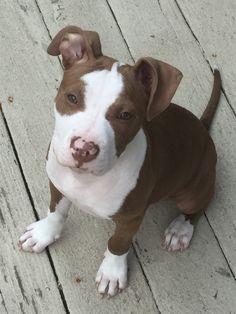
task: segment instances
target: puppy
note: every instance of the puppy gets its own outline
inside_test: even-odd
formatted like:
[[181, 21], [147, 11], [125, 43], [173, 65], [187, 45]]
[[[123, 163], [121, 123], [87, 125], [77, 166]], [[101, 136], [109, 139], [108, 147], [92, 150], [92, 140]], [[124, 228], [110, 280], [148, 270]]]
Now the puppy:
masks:
[[112, 58], [103, 55], [98, 33], [89, 31], [85, 31], [75, 26], [68, 26], [60, 31], [54, 38], [48, 48], [48, 53], [53, 56], [61, 55], [64, 67], [63, 78], [55, 100], [55, 127], [48, 153], [46, 169], [50, 182], [51, 200], [47, 217], [28, 226], [26, 232], [19, 238], [22, 250], [39, 253], [59, 238], [72, 203], [82, 210], [94, 215], [113, 220], [116, 226], [115, 232], [109, 240], [105, 256], [96, 276], [97, 289], [100, 293], [113, 296], [127, 285], [127, 256], [132, 240], [142, 221], [147, 208], [151, 204], [167, 197], [174, 199], [181, 213], [165, 230], [163, 246], [170, 251], [184, 250], [188, 247], [193, 234], [194, 225], [201, 214], [207, 207], [214, 193], [216, 157], [215, 147], [208, 132], [220, 95], [221, 81], [219, 71], [214, 70], [214, 84], [211, 98], [200, 120], [187, 110], [172, 103], [171, 100], [182, 78], [181, 72], [172, 66], [151, 58], [141, 58], [133, 65], [123, 64]]

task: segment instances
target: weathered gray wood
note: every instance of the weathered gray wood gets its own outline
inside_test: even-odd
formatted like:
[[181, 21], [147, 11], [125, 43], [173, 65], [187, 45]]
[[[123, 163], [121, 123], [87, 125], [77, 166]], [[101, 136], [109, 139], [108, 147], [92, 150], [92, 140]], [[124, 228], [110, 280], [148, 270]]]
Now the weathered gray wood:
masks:
[[[48, 204], [48, 186], [44, 163], [47, 147], [51, 137], [53, 121], [52, 114], [52, 104], [56, 91], [57, 79], [60, 75], [61, 70], [57, 59], [49, 58], [46, 54], [46, 48], [49, 38], [41, 17], [34, 2], [28, 0], [20, 3], [5, 0], [0, 3], [0, 11], [2, 16], [0, 32], [1, 39], [4, 43], [4, 47], [0, 44], [0, 92], [3, 110], [9, 125], [29, 188], [33, 197], [36, 209], [41, 218], [46, 215]], [[130, 281], [130, 286], [127, 291], [111, 301], [106, 299], [101, 301], [96, 291], [94, 282], [95, 276], [103, 256], [111, 229], [111, 225], [106, 222], [100, 221], [82, 214], [76, 210], [70, 217], [62, 239], [50, 248], [51, 255], [71, 313], [141, 313], [145, 312], [150, 313], [158, 312], [152, 296], [135, 256], [131, 254], [132, 271]], [[106, 39], [106, 30], [110, 38], [116, 39], [116, 45], [110, 41], [110, 52], [114, 49], [116, 53], [122, 46], [122, 38], [107, 6], [101, 2], [97, 2], [97, 8], [90, 9], [92, 2], [85, 1], [82, 6], [84, 18], [84, 26], [86, 20], [91, 22], [90, 28], [100, 30], [98, 26], [104, 24], [103, 35]], [[81, 14], [80, 7], [74, 0], [73, 15], [73, 19], [63, 21], [64, 25], [70, 23], [77, 24]], [[129, 59], [127, 51], [124, 47], [120, 52], [120, 58]], [[51, 8], [48, 3], [42, 2], [44, 10], [50, 12]], [[29, 215], [25, 221], [25, 225], [31, 223], [32, 219]], [[26, 259], [30, 256], [30, 260], [38, 257], [22, 253]], [[80, 283], [75, 282], [77, 275], [83, 279]], [[103, 16], [99, 15], [100, 9], [103, 4]], [[8, 96], [13, 96], [13, 102], [8, 102]], [[10, 25], [7, 21], [14, 21]], [[18, 233], [19, 237], [24, 229]], [[32, 208], [28, 208], [29, 214]], [[30, 281], [29, 277], [26, 282]]]
[[[52, 128], [52, 115], [48, 103], [54, 96], [56, 81], [60, 68], [56, 61], [48, 58], [42, 51], [48, 40], [43, 24], [33, 3], [26, 1], [20, 3], [22, 10], [8, 2], [2, 3], [1, 12], [5, 26], [0, 29], [1, 39], [6, 38], [4, 47], [0, 47], [0, 52], [5, 61], [0, 61], [1, 85], [0, 85], [4, 111], [6, 115], [38, 212], [43, 216], [47, 206], [45, 199], [47, 192], [47, 183], [44, 174], [43, 160]], [[142, 250], [141, 259], [161, 310], [165, 313], [188, 313], [194, 309], [197, 313], [205, 311], [220, 313], [236, 309], [232, 293], [235, 293], [232, 277], [227, 277], [229, 270], [204, 219], [199, 226], [199, 233], [195, 237], [192, 249], [182, 255], [177, 254], [176, 259], [156, 247], [160, 242], [160, 235], [170, 217], [169, 213], [160, 214], [148, 214], [138, 237], [138, 244]], [[136, 259], [132, 259], [131, 284], [126, 293], [113, 300], [98, 300], [94, 289], [91, 284], [105, 248], [107, 234], [111, 229], [109, 224], [75, 211], [70, 217], [62, 239], [50, 249], [71, 313], [98, 312], [137, 312], [136, 307], [141, 312], [152, 312], [156, 311], [148, 290], [141, 275]], [[207, 100], [211, 86], [212, 77], [200, 52], [184, 23], [174, 4], [165, 3], [164, 12], [170, 6], [167, 17], [162, 15], [158, 10], [156, 2], [145, 3], [137, 2], [117, 2], [111, 7], [118, 6], [115, 12], [132, 52], [136, 58], [145, 54], [155, 56], [157, 52], [156, 43], [163, 41], [160, 46], [160, 58], [176, 65], [185, 73], [185, 79], [175, 99], [189, 108], [190, 102], [192, 111], [200, 115]], [[129, 61], [130, 58], [115, 24], [104, 2], [55, 1], [51, 4], [40, 1], [40, 6], [47, 24], [52, 33], [67, 24], [75, 24], [99, 31], [105, 47], [104, 52], [115, 56], [123, 61]], [[220, 152], [220, 185], [218, 189], [223, 195], [213, 203], [208, 213], [212, 213], [211, 222], [214, 221], [214, 228], [232, 265], [235, 257], [229, 236], [235, 237], [232, 223], [233, 213], [235, 177], [233, 159], [233, 146], [235, 135], [229, 132], [236, 127], [224, 99], [214, 124], [213, 133], [214, 138], [218, 138], [221, 124], [225, 126], [222, 130], [221, 138], [217, 145]], [[63, 11], [56, 25], [54, 20], [59, 11]], [[13, 103], [8, 103], [6, 98], [11, 95], [15, 97]], [[77, 276], [82, 278], [81, 284], [74, 281]], [[161, 228], [153, 226], [156, 218]], [[7, 26], [9, 20], [16, 22]], [[57, 5], [63, 5], [65, 9], [60, 9]], [[151, 26], [155, 32], [150, 34]], [[133, 35], [128, 41], [129, 34]], [[212, 286], [217, 289], [211, 291]], [[224, 210], [222, 215], [221, 204]]]
[[198, 1], [190, 0], [176, 0], [187, 21], [193, 32], [197, 38], [204, 52], [205, 57], [213, 67], [215, 64], [219, 66], [221, 70], [223, 79], [223, 86], [227, 96], [236, 113], [236, 102], [235, 104], [236, 92], [235, 64], [236, 46], [236, 34], [235, 30], [236, 18], [236, 2], [233, 0], [227, 0], [223, 2], [211, 0], [202, 0]]
[[139, 232], [135, 244], [138, 254], [160, 310], [162, 314], [174, 313], [178, 314], [199, 313], [235, 313], [236, 303], [236, 288], [234, 279], [231, 274], [227, 264], [223, 257], [220, 249], [212, 232], [207, 223], [206, 219], [202, 217], [196, 229], [190, 248], [184, 252], [174, 253], [165, 252], [161, 247], [162, 236], [167, 225], [177, 216], [177, 212], [174, 208], [174, 204], [170, 202], [162, 202], [150, 208]]
[[45, 254], [34, 256], [30, 254], [22, 254], [18, 247], [18, 235], [24, 230], [26, 221], [34, 219], [32, 208], [28, 198], [20, 172], [6, 131], [2, 116], [0, 111], [0, 313], [26, 313], [30, 314], [35, 313], [65, 313], [55, 278], [52, 271], [47, 255]]
[[126, 62], [133, 62], [128, 51], [124, 46], [124, 42], [113, 17], [105, 0], [98, 1], [88, 0], [82, 0], [78, 1], [74, 0], [69, 1], [63, 0], [54, 0], [49, 3], [42, 0], [37, 0], [51, 35], [55, 35], [60, 29], [66, 25], [77, 25], [84, 29], [97, 31], [101, 39], [103, 53], [109, 55], [113, 54], [118, 60], [123, 60]]
[[[169, 255], [161, 251], [157, 253], [154, 249], [155, 244], [160, 242], [149, 214], [143, 226], [144, 233], [139, 233], [137, 239], [143, 255], [142, 262], [149, 258], [154, 262], [152, 268], [148, 263], [144, 264], [144, 268], [158, 303], [161, 312], [167, 313], [171, 310], [176, 313], [202, 312], [206, 311], [210, 313], [214, 311], [218, 313], [233, 311], [235, 307], [231, 288], [235, 292], [234, 282], [233, 278], [226, 279], [227, 283], [222, 284], [221, 278], [215, 273], [215, 269], [226, 269], [228, 274], [229, 269], [205, 220], [201, 221], [199, 228], [200, 232], [195, 237], [192, 248], [182, 255], [178, 254], [175, 260]], [[147, 55], [164, 60], [180, 68], [184, 74], [184, 78], [174, 100], [199, 116], [205, 107], [211, 91], [213, 77], [197, 43], [185, 23], [175, 3], [167, 1], [161, 1], [161, 9], [156, 1], [122, 1], [108, 0], [132, 54], [136, 60], [140, 57]], [[235, 246], [232, 239], [236, 238], [235, 221], [235, 210], [236, 196], [234, 191], [236, 182], [235, 152], [236, 138], [236, 120], [224, 97], [222, 97], [219, 109], [216, 115], [211, 132], [218, 151], [218, 169], [216, 195], [207, 212], [211, 224], [232, 269], [236, 274], [236, 255]], [[222, 296], [215, 299], [210, 297], [212, 292], [208, 289], [211, 284]], [[158, 218], [163, 232], [168, 220], [160, 214]], [[151, 248], [148, 249], [146, 242], [147, 238]], [[159, 259], [163, 260], [162, 264], [158, 264]], [[165, 211], [169, 206], [165, 205], [163, 209]], [[171, 289], [175, 281], [175, 290]], [[203, 295], [208, 291], [207, 297]], [[188, 275], [183, 274], [184, 270]], [[143, 249], [147, 247], [147, 252]]]
[[[68, 220], [62, 238], [51, 247], [50, 251], [54, 258], [54, 262], [58, 271], [65, 295], [70, 309], [72, 313], [141, 313], [159, 313], [153, 300], [149, 289], [143, 277], [138, 262], [132, 250], [129, 257], [129, 285], [124, 292], [112, 299], [101, 298], [95, 288], [94, 280], [99, 265], [102, 260], [106, 246], [108, 235], [112, 235], [112, 227], [111, 223], [94, 217], [79, 211], [73, 207]], [[82, 279], [80, 283], [76, 283], [76, 278]]]

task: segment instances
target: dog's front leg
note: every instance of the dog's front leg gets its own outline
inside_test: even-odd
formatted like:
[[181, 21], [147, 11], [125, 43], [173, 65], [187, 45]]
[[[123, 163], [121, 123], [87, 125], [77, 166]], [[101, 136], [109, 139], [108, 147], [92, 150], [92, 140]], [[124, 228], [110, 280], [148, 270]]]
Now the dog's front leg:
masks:
[[29, 225], [26, 229], [26, 232], [21, 236], [19, 240], [20, 248], [26, 251], [39, 253], [43, 251], [47, 246], [57, 240], [60, 236], [65, 222], [67, 217], [71, 202], [58, 191], [50, 180], [50, 185], [51, 199], [48, 214], [46, 217]]
[[98, 271], [96, 278], [96, 283], [98, 292], [102, 294], [106, 294], [110, 297], [115, 295], [126, 287], [127, 283], [127, 257], [132, 241], [133, 237], [137, 231], [142, 221], [143, 215], [138, 216], [140, 217], [136, 217], [131, 220], [129, 219], [118, 219], [114, 218], [116, 225], [115, 234], [108, 240], [108, 247], [104, 255], [104, 258]]

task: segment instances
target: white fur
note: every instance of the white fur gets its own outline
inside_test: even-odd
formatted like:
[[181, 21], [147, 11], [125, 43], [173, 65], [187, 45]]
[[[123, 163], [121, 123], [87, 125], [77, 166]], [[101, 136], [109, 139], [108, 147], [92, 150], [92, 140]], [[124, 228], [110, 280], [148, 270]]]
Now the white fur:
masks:
[[113, 168], [104, 174], [105, 175], [98, 176], [88, 173], [81, 173], [75, 168], [64, 167], [58, 162], [52, 147], [50, 147], [46, 169], [50, 179], [59, 191], [78, 207], [82, 210], [107, 219], [118, 211], [128, 194], [136, 185], [140, 170], [144, 161], [147, 147], [146, 138], [142, 128], [127, 146], [125, 150], [117, 160]]
[[[86, 83], [86, 90], [85, 94], [86, 110], [82, 112], [69, 116], [62, 116], [55, 109], [56, 125], [48, 156], [48, 160], [46, 165], [48, 176], [55, 186], [64, 196], [57, 206], [55, 212], [49, 213], [47, 217], [27, 227], [27, 231], [20, 239], [20, 243], [23, 250], [35, 252], [40, 252], [47, 246], [59, 238], [71, 203], [72, 202], [81, 209], [92, 214], [108, 219], [119, 210], [126, 197], [129, 193], [136, 185], [140, 170], [143, 164], [145, 158], [147, 146], [146, 138], [142, 128], [127, 146], [119, 158], [116, 157], [114, 132], [110, 124], [105, 118], [105, 114], [109, 106], [116, 100], [123, 88], [122, 76], [117, 71], [117, 63], [115, 63], [110, 71], [106, 70], [101, 71], [97, 71], [84, 75], [83, 79]], [[73, 168], [74, 164], [69, 147], [72, 136], [82, 136], [87, 141], [92, 141], [99, 145], [100, 152], [96, 160], [88, 163], [81, 169]]]
[[119, 256], [113, 254], [107, 249], [104, 255], [104, 258], [98, 271], [96, 278], [96, 282], [99, 293], [103, 294], [107, 293], [109, 296], [113, 296], [118, 292], [126, 287], [127, 283], [127, 257], [128, 253]]
[[100, 175], [111, 169], [117, 158], [116, 155], [115, 139], [114, 130], [105, 116], [107, 110], [115, 101], [123, 90], [123, 81], [122, 76], [117, 70], [118, 64], [116, 61], [113, 65], [111, 70], [99, 70], [88, 73], [81, 77], [81, 79], [85, 84], [85, 92], [84, 97], [85, 107], [85, 111], [80, 111], [72, 115], [61, 115], [55, 108], [55, 126], [52, 143], [58, 162], [63, 165], [72, 167], [76, 164], [71, 153], [70, 145], [72, 138], [80, 136], [83, 139], [88, 142], [92, 141], [99, 146], [100, 150], [98, 157], [96, 159], [85, 164], [84, 168], [91, 173], [94, 173]]
[[192, 224], [191, 225], [189, 220], [185, 221], [185, 217], [182, 213], [182, 215], [178, 216], [168, 227], [165, 231], [164, 236], [163, 246], [170, 251], [184, 250], [188, 247], [193, 234], [194, 228]]
[[[123, 89], [123, 83], [122, 76], [117, 70], [118, 64], [116, 61], [110, 70], [104, 70], [94, 71], [85, 75], [81, 78], [85, 83], [85, 111], [76, 113], [70, 116], [62, 115], [55, 110], [55, 119], [56, 117], [55, 129], [48, 157], [47, 166], [47, 172], [50, 179], [59, 191], [78, 207], [83, 210], [90, 213], [104, 218], [108, 218], [117, 212], [124, 201], [126, 196], [135, 186], [145, 157], [147, 144], [143, 130], [139, 131], [134, 138], [127, 146], [119, 158], [117, 157], [116, 150], [114, 131], [111, 125], [105, 116], [108, 109], [121, 93]], [[88, 142], [91, 141], [99, 145], [100, 151], [96, 159], [84, 164], [79, 169], [74, 167], [74, 162], [70, 148], [71, 139], [75, 136], [79, 136]]]
[[48, 245], [52, 243], [59, 238], [65, 222], [67, 217], [71, 202], [64, 197], [63, 197], [56, 207], [55, 212], [49, 213], [45, 218], [35, 222], [30, 225], [26, 228], [26, 232], [20, 237], [20, 245], [23, 250], [26, 251], [39, 253], [43, 251]]

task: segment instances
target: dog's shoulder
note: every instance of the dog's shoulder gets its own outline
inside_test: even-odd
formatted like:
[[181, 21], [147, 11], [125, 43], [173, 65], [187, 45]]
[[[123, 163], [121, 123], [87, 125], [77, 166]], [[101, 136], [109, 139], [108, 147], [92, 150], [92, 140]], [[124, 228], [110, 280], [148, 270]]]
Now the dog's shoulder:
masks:
[[145, 125], [145, 128], [149, 134], [159, 134], [159, 137], [163, 136], [166, 138], [170, 135], [172, 139], [175, 139], [182, 134], [188, 135], [191, 137], [196, 133], [201, 133], [207, 136], [208, 132], [207, 131], [201, 122], [192, 112], [185, 108], [173, 103], [171, 103], [165, 111], [160, 114], [150, 122]]

